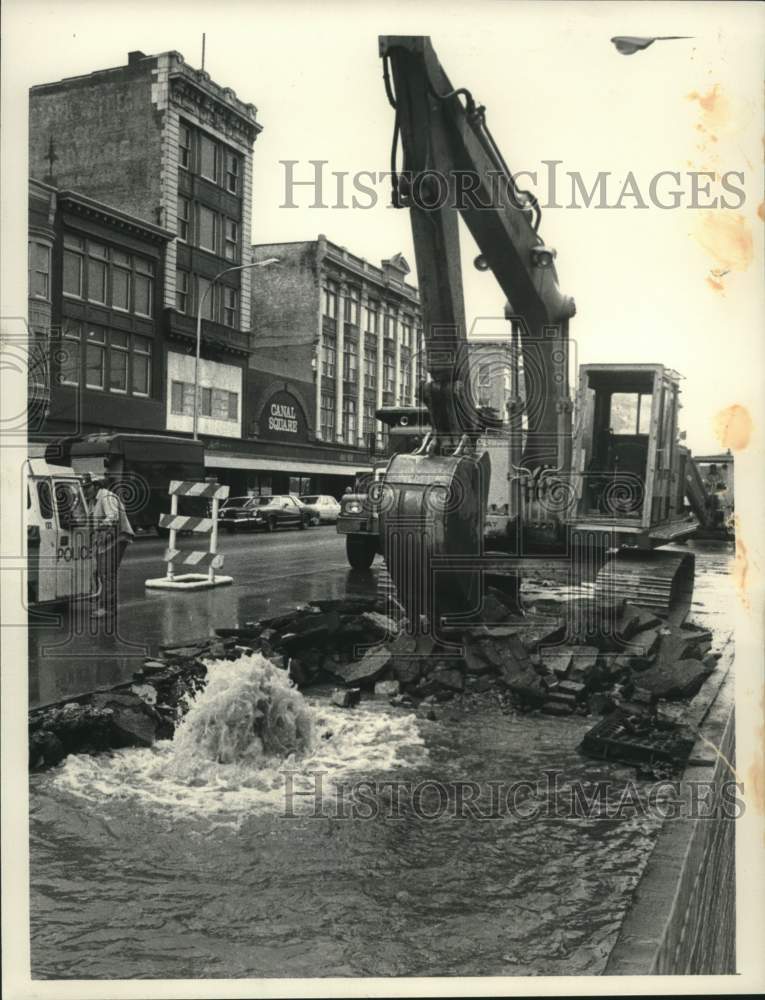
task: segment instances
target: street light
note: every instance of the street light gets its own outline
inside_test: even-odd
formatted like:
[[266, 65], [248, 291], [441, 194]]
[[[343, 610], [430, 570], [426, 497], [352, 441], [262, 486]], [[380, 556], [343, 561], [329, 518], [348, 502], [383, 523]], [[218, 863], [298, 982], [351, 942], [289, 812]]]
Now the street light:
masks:
[[268, 258], [264, 260], [226, 268], [217, 274], [209, 284], [200, 298], [198, 303], [196, 323], [196, 345], [194, 378], [193, 440], [198, 440], [199, 379], [199, 369], [201, 349], [202, 309], [207, 296], [221, 277], [232, 272], [266, 266], [280, 262], [278, 258]]

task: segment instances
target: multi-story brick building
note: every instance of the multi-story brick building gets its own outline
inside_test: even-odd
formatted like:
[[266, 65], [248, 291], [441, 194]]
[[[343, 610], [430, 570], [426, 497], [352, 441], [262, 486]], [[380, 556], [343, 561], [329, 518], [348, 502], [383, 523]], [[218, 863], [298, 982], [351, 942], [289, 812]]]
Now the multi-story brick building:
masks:
[[[250, 270], [235, 270], [212, 282], [223, 271], [243, 263], [251, 226], [252, 146], [260, 129], [254, 105], [241, 102], [232, 90], [215, 84], [206, 72], [190, 68], [176, 51], [153, 56], [130, 52], [127, 65], [33, 87], [30, 92], [30, 172], [35, 179], [107, 205], [117, 213], [169, 233], [162, 269], [155, 272], [156, 301], [161, 313], [159, 332], [166, 345], [157, 396], [164, 408], [151, 429], [191, 432], [193, 422], [195, 321], [199, 302], [203, 303], [199, 432], [212, 438], [241, 436], [244, 376], [250, 344]], [[105, 296], [112, 302], [124, 292], [124, 281], [116, 261], [105, 261]], [[101, 307], [106, 303], [91, 297], [87, 276], [100, 267], [87, 244], [83, 244], [84, 301]], [[109, 423], [106, 409], [94, 421]], [[132, 278], [136, 290], [142, 285], [137, 271]], [[88, 402], [98, 409], [97, 399]]]
[[71, 191], [61, 191], [33, 180], [30, 184], [29, 277], [29, 325], [38, 360], [38, 383], [46, 388], [46, 413], [30, 430], [31, 437], [57, 437], [111, 430], [156, 431], [164, 426], [164, 396], [162, 374], [166, 366], [161, 329], [162, 314], [158, 291], [162, 287], [164, 251], [172, 233]]
[[[252, 261], [278, 257], [278, 265], [258, 271], [252, 294], [252, 353], [249, 361], [247, 399], [248, 425], [245, 436], [256, 444], [257, 455], [239, 457], [248, 489], [291, 488], [296, 484], [307, 491], [335, 491], [383, 449], [385, 428], [374, 416], [380, 406], [415, 403], [419, 376], [421, 333], [418, 290], [405, 280], [410, 268], [400, 253], [376, 266], [320, 236], [314, 241], [262, 244], [252, 247]], [[289, 427], [278, 420], [281, 412], [295, 415]], [[273, 416], [271, 406], [288, 407]]]

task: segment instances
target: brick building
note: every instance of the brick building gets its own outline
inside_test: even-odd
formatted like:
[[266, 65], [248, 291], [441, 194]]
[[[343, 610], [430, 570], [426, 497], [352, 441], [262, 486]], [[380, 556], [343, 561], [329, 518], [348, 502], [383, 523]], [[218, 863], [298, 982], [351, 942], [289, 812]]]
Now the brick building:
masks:
[[[116, 214], [168, 234], [162, 267], [153, 274], [158, 318], [157, 332], [166, 346], [154, 355], [163, 357], [155, 399], [163, 405], [148, 430], [192, 431], [195, 322], [198, 303], [203, 300], [202, 355], [199, 431], [211, 438], [242, 436], [244, 375], [250, 346], [250, 271], [235, 271], [210, 284], [224, 269], [242, 264], [251, 226], [252, 146], [260, 129], [254, 105], [241, 102], [232, 90], [214, 83], [206, 72], [190, 68], [176, 51], [153, 56], [130, 52], [127, 65], [33, 87], [30, 92], [30, 172], [36, 181], [77, 193], [75, 197], [108, 206]], [[106, 426], [113, 421], [108, 394], [88, 400], [88, 418]], [[111, 300], [123, 293], [124, 281], [115, 261], [106, 262], [106, 296]], [[84, 244], [86, 270], [100, 267]], [[87, 281], [83, 298], [94, 307], [108, 304], [92, 298]]]

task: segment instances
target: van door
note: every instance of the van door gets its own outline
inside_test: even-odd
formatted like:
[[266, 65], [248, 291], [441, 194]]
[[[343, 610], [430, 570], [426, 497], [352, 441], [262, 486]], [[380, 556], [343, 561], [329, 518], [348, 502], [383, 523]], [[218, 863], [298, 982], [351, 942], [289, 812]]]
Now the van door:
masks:
[[28, 558], [30, 599], [37, 603], [56, 600], [57, 570], [56, 551], [59, 532], [54, 512], [52, 483], [49, 478], [32, 478], [29, 484]]
[[85, 598], [95, 591], [94, 564], [86, 504], [79, 480], [55, 478], [53, 486], [53, 494], [58, 533], [55, 556], [56, 600]]

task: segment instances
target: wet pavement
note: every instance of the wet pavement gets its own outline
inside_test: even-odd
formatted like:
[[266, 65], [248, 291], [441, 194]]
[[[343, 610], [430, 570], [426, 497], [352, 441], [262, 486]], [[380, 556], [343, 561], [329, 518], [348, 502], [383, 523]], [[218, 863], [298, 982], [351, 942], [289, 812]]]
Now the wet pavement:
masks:
[[[438, 705], [433, 719], [391, 707], [385, 699], [369, 699], [350, 712], [335, 707], [318, 691], [305, 699], [315, 721], [316, 741], [310, 752], [283, 760], [223, 763], [205, 756], [205, 741], [188, 732], [153, 747], [69, 758], [60, 766], [30, 778], [32, 968], [37, 978], [144, 978], [403, 975], [569, 975], [602, 973], [662, 824], [658, 801], [630, 767], [585, 759], [576, 749], [593, 719], [520, 715], [494, 706], [469, 714]], [[373, 591], [381, 571], [349, 577], [341, 542], [330, 528], [309, 533], [223, 540], [234, 588], [195, 595], [143, 595], [142, 580], [156, 571], [155, 542], [136, 543], [120, 583], [135, 642], [184, 641], [217, 626], [277, 611], [314, 597]], [[712, 628], [718, 648], [729, 626], [735, 591], [729, 579], [730, 546], [697, 544], [697, 581], [692, 620]], [[609, 782], [607, 816], [570, 815], [573, 784], [591, 796], [600, 782]], [[211, 706], [221, 726], [237, 726], [250, 708], [238, 696]], [[495, 808], [491, 789], [525, 782], [515, 809]], [[478, 812], [452, 809], [460, 782], [478, 786]], [[394, 809], [393, 782], [422, 789], [418, 805], [405, 790]], [[359, 780], [376, 783], [363, 799], [350, 786]], [[321, 774], [325, 795], [317, 801], [316, 774]]]
[[[145, 580], [165, 575], [162, 556], [167, 544], [158, 538], [139, 538], [129, 547], [120, 569], [118, 617], [116, 631], [91, 617], [87, 605], [53, 615], [50, 624], [42, 614], [29, 627], [29, 691], [31, 708], [129, 680], [145, 656], [155, 653], [159, 644], [179, 644], [192, 639], [213, 634], [216, 627], [232, 627], [249, 620], [279, 613], [312, 599], [351, 596], [375, 596], [380, 559], [372, 572], [350, 571], [345, 556], [345, 541], [331, 525], [300, 531], [284, 531], [271, 534], [246, 533], [220, 536], [218, 549], [226, 556], [222, 572], [233, 577], [233, 585], [190, 593], [145, 590]], [[193, 538], [181, 538], [179, 549], [194, 549], [198, 544]]]

